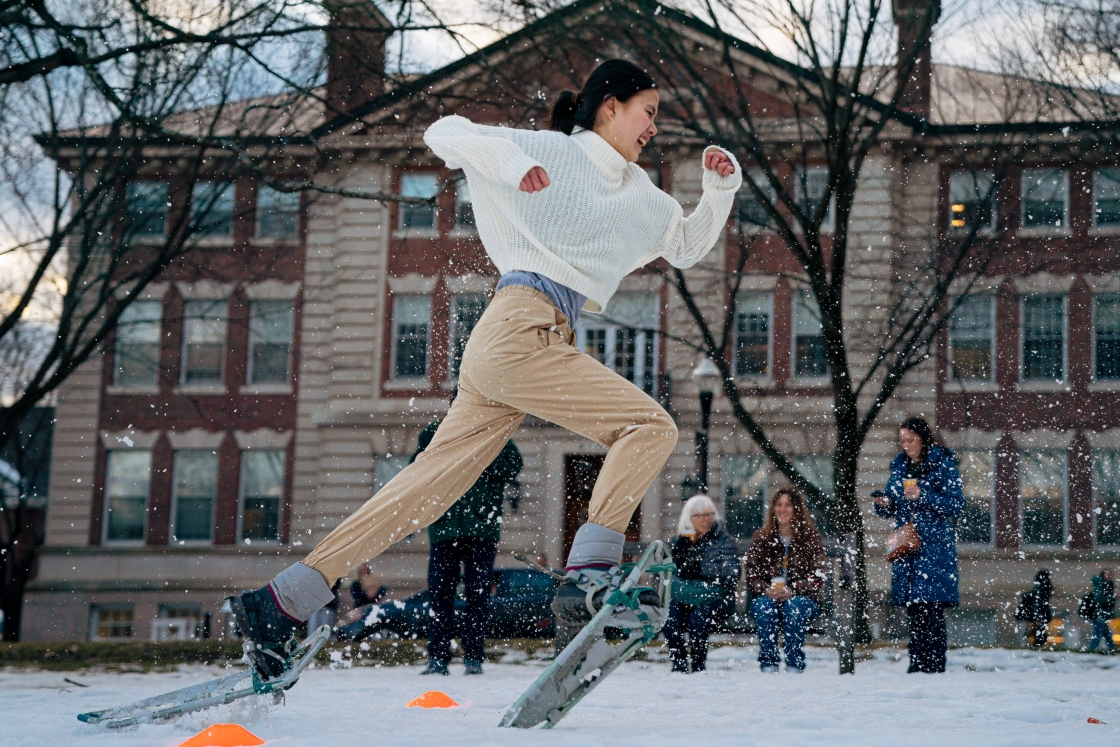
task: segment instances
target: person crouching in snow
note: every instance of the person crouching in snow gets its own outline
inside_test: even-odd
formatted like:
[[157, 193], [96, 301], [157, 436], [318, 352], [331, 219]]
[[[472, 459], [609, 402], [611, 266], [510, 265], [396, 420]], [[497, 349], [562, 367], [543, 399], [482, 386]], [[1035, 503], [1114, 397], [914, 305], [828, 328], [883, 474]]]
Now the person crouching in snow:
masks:
[[[732, 605], [741, 572], [737, 546], [720, 522], [716, 506], [707, 495], [695, 495], [687, 501], [679, 517], [677, 535], [671, 542], [672, 557], [678, 571], [673, 583], [672, 599], [664, 629], [664, 634], [671, 656], [673, 672], [697, 672], [706, 670], [709, 631], [712, 623]], [[684, 634], [688, 633], [688, 648], [685, 643]]]
[[751, 608], [760, 645], [759, 662], [762, 671], [768, 673], [778, 672], [780, 659], [777, 644], [779, 628], [783, 634], [787, 672], [802, 672], [806, 665], [802, 647], [809, 622], [818, 614], [823, 597], [824, 582], [827, 577], [827, 559], [822, 538], [811, 517], [801, 493], [792, 487], [779, 489], [772, 496], [764, 524], [752, 537], [746, 560], [748, 582], [755, 597], [752, 601]]
[[[252, 663], [266, 679], [282, 674], [286, 661], [281, 649], [301, 623], [333, 597], [330, 590], [337, 578], [443, 515], [497, 456], [527, 414], [553, 422], [609, 449], [589, 503], [588, 522], [577, 530], [567, 562], [567, 581], [559, 586], [553, 602], [559, 637], [571, 635], [591, 619], [591, 610], [619, 585], [625, 527], [678, 441], [674, 420], [646, 392], [575, 347], [573, 329], [581, 309], [601, 312], [627, 274], [659, 258], [678, 268], [692, 267], [706, 255], [723, 232], [741, 180], [741, 168], [729, 152], [710, 145], [703, 153], [703, 196], [687, 219], [680, 204], [653, 184], [637, 160], [656, 131], [659, 93], [652, 76], [628, 61], [608, 59], [593, 71], [578, 94], [563, 92], [553, 108], [549, 132], [478, 125], [460, 116], [446, 116], [428, 127], [424, 141], [451, 169], [463, 169], [473, 201], [478, 232], [487, 254], [502, 275], [492, 299], [465, 346], [456, 398], [426, 450], [316, 546], [304, 561], [285, 569], [263, 588], [230, 598], [235, 621], [248, 639]], [[641, 603], [658, 604], [655, 593]]]

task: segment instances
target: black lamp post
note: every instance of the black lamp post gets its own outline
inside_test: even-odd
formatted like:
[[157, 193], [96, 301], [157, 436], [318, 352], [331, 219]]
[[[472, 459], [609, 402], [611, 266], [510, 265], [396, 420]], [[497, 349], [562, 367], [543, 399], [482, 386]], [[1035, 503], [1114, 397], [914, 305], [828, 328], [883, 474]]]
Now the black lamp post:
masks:
[[719, 371], [711, 361], [705, 356], [692, 372], [691, 377], [698, 384], [701, 415], [701, 428], [696, 433], [696, 477], [687, 478], [682, 486], [682, 498], [686, 500], [697, 493], [708, 493], [709, 434], [712, 404], [714, 400], [715, 388], [720, 379]]

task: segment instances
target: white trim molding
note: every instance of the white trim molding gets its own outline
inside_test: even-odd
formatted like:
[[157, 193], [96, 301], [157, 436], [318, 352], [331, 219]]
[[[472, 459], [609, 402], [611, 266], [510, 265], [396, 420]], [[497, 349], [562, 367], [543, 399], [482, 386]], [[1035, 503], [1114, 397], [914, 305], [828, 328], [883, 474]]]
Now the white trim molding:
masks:
[[1020, 294], [1065, 293], [1069, 292], [1076, 278], [1076, 275], [1057, 275], [1046, 272], [1041, 272], [1030, 275], [1012, 278], [1016, 288]]
[[240, 450], [265, 449], [285, 449], [292, 438], [292, 431], [277, 431], [265, 428], [261, 428], [254, 431], [234, 431], [234, 435]]
[[108, 432], [104, 430], [101, 434], [101, 440], [105, 450], [151, 449], [160, 435], [160, 431], [140, 431], [124, 430], [126, 431]]
[[773, 291], [776, 285], [777, 277], [771, 274], [767, 275], [754, 275], [748, 274], [741, 277], [739, 285], [739, 289], [743, 291]]
[[634, 273], [623, 278], [618, 288], [618, 292], [632, 293], [639, 292], [656, 292], [660, 290], [664, 283], [663, 279], [659, 275]]
[[244, 289], [247, 297], [252, 300], [294, 300], [298, 295], [302, 284], [298, 281], [286, 283], [274, 279], [270, 279], [261, 282], [245, 284]]
[[992, 294], [997, 293], [1007, 278], [1003, 275], [983, 276], [974, 277], [957, 277], [951, 282], [949, 292], [950, 296], [958, 296], [966, 292], [970, 294]]
[[[475, 274], [467, 274], [459, 276], [445, 275], [443, 279], [449, 293], [453, 295], [476, 293], [488, 293], [496, 286], [497, 278], [483, 276]], [[391, 287], [394, 279], [390, 278]]]
[[[137, 295], [135, 300], [140, 301], [161, 301], [168, 291], [170, 284], [166, 282], [150, 283]], [[135, 285], [135, 282], [131, 282], [122, 284], [114, 289], [114, 294], [116, 298], [121, 299], [125, 298], [131, 291]]]
[[435, 276], [428, 277], [415, 273], [409, 273], [400, 277], [395, 277], [391, 276], [387, 278], [390, 289], [394, 294], [421, 293], [431, 293], [434, 289], [437, 279]]
[[1001, 431], [984, 431], [973, 427], [958, 431], [939, 431], [938, 436], [953, 450], [973, 449], [978, 450], [994, 450], [1005, 433]]
[[212, 432], [199, 428], [177, 432], [171, 431], [166, 434], [173, 450], [179, 450], [202, 449], [215, 450], [219, 448], [227, 435], [225, 431]]
[[1120, 450], [1120, 428], [1111, 428], [1101, 431], [1085, 431], [1084, 434], [1090, 445], [1093, 450]]
[[1092, 293], [1120, 292], [1120, 274], [1114, 273], [1109, 273], [1102, 275], [1087, 275], [1083, 276]]
[[1067, 449], [1075, 435], [1075, 431], [1056, 431], [1048, 429], [1038, 429], [1029, 431], [1012, 431], [1011, 435], [1019, 449]]
[[234, 287], [234, 283], [220, 283], [209, 280], [201, 280], [190, 283], [182, 282], [176, 282], [176, 287], [183, 298], [189, 300], [224, 300], [229, 298]]

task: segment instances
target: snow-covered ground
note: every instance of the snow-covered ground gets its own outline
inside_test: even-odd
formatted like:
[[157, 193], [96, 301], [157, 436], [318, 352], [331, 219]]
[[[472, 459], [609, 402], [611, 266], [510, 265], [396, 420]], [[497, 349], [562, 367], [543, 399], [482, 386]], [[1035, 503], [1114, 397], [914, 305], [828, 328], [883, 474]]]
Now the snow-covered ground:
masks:
[[[464, 677], [457, 661], [449, 678], [419, 677], [417, 666], [308, 671], [280, 707], [247, 701], [187, 717], [174, 724], [143, 726], [121, 733], [81, 724], [74, 717], [79, 712], [115, 706], [222, 674], [219, 668], [191, 667], [172, 674], [0, 672], [0, 743], [6, 747], [92, 745], [173, 747], [211, 722], [239, 722], [273, 745], [537, 745], [706, 747], [710, 745], [936, 745], [943, 747], [1014, 745], [1120, 745], [1120, 657], [999, 650], [962, 649], [950, 651], [947, 675], [907, 675], [904, 650], [878, 650], [873, 660], [859, 662], [856, 676], [838, 677], [835, 654], [827, 649], [810, 649], [807, 673], [762, 675], [755, 662], [758, 648], [723, 646], [712, 651], [709, 672], [697, 675], [670, 675], [664, 663], [629, 662], [606, 680], [553, 731], [532, 734], [496, 728], [504, 708], [513, 702], [545, 665], [538, 661], [488, 665], [484, 677]], [[404, 707], [408, 701], [428, 689], [443, 690], [463, 706], [449, 711]], [[66, 677], [89, 686], [84, 688], [65, 682]]]

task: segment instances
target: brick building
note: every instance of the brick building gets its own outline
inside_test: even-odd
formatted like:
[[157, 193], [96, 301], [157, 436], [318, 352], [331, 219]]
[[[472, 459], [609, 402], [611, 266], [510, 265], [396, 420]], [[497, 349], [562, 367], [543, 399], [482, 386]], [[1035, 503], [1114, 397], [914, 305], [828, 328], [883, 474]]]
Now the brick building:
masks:
[[[148, 637], [217, 609], [224, 594], [262, 583], [303, 554], [406, 464], [422, 427], [446, 410], [463, 345], [497, 278], [476, 236], [469, 194], [463, 185], [443, 191], [436, 206], [389, 206], [350, 196], [324, 195], [299, 201], [242, 180], [219, 189], [230, 219], [214, 221], [206, 273], [174, 267], [130, 313], [134, 323], [60, 392], [46, 545], [26, 602], [24, 634], [29, 638]], [[890, 130], [864, 167], [851, 224], [853, 259], [845, 315], [851, 325], [884, 318], [884, 305], [931, 234], [951, 235], [957, 213], [986, 209], [977, 195], [989, 172], [962, 161], [956, 143], [971, 138], [1027, 137], [1032, 157], [1000, 176], [991, 231], [1011, 248], [977, 281], [932, 362], [913, 372], [879, 421], [865, 450], [859, 477], [862, 495], [881, 485], [897, 448], [895, 426], [906, 413], [924, 413], [961, 457], [969, 507], [960, 527], [962, 608], [951, 617], [955, 641], [1013, 642], [1017, 634], [1005, 611], [1041, 565], [1055, 570], [1059, 608], [1071, 610], [1093, 570], [1120, 557], [1120, 521], [1113, 503], [1120, 488], [1120, 172], [1057, 122], [1010, 122], [983, 93], [1009, 83], [998, 76], [942, 66], [922, 67], [913, 120]], [[319, 177], [352, 189], [430, 196], [451, 174], [424, 149], [420, 136], [435, 110], [416, 115], [417, 100], [459, 101], [450, 108], [485, 122], [511, 121], [498, 93], [480, 92], [489, 64], [517, 68], [545, 91], [565, 77], [541, 62], [532, 34], [546, 22], [594, 28], [602, 13], [626, 13], [627, 3], [580, 2], [477, 53], [384, 94], [373, 86], [345, 100], [351, 116], [309, 118], [308, 137], [333, 158]], [[820, 485], [831, 484], [830, 396], [819, 336], [793, 258], [763, 228], [737, 300], [719, 283], [699, 301], [713, 309], [735, 303], [737, 368], [750, 405], [781, 447]], [[691, 335], [691, 323], [676, 294], [655, 273], [640, 271], [626, 278], [605, 314], [582, 319], [577, 344], [667, 404], [685, 434], [699, 425], [694, 353], [669, 337]], [[518, 505], [507, 514], [498, 564], [514, 564], [514, 551], [563, 558], [604, 453], [600, 446], [530, 417], [514, 438], [525, 459]], [[712, 482], [734, 533], [747, 538], [777, 477], [717, 397], [712, 423]], [[635, 542], [664, 538], [674, 530], [682, 483], [694, 470], [693, 446], [684, 438], [629, 528]], [[654, 180], [688, 207], [700, 195], [699, 145], [665, 134], [648, 170]], [[397, 597], [424, 586], [428, 541], [421, 531], [372, 563]], [[885, 636], [898, 632], [885, 603], [890, 569], [869, 549], [875, 627]], [[137, 205], [175, 203], [174, 174], [156, 175], [134, 188]], [[715, 32], [682, 13], [666, 11], [652, 18], [696, 39]], [[736, 50], [758, 71], [762, 98], [774, 59], [744, 43]], [[731, 267], [729, 244], [721, 241], [692, 275]], [[869, 537], [880, 545], [888, 526], [868, 513]], [[332, 76], [355, 68], [332, 59]], [[412, 127], [393, 125], [406, 110]]]

